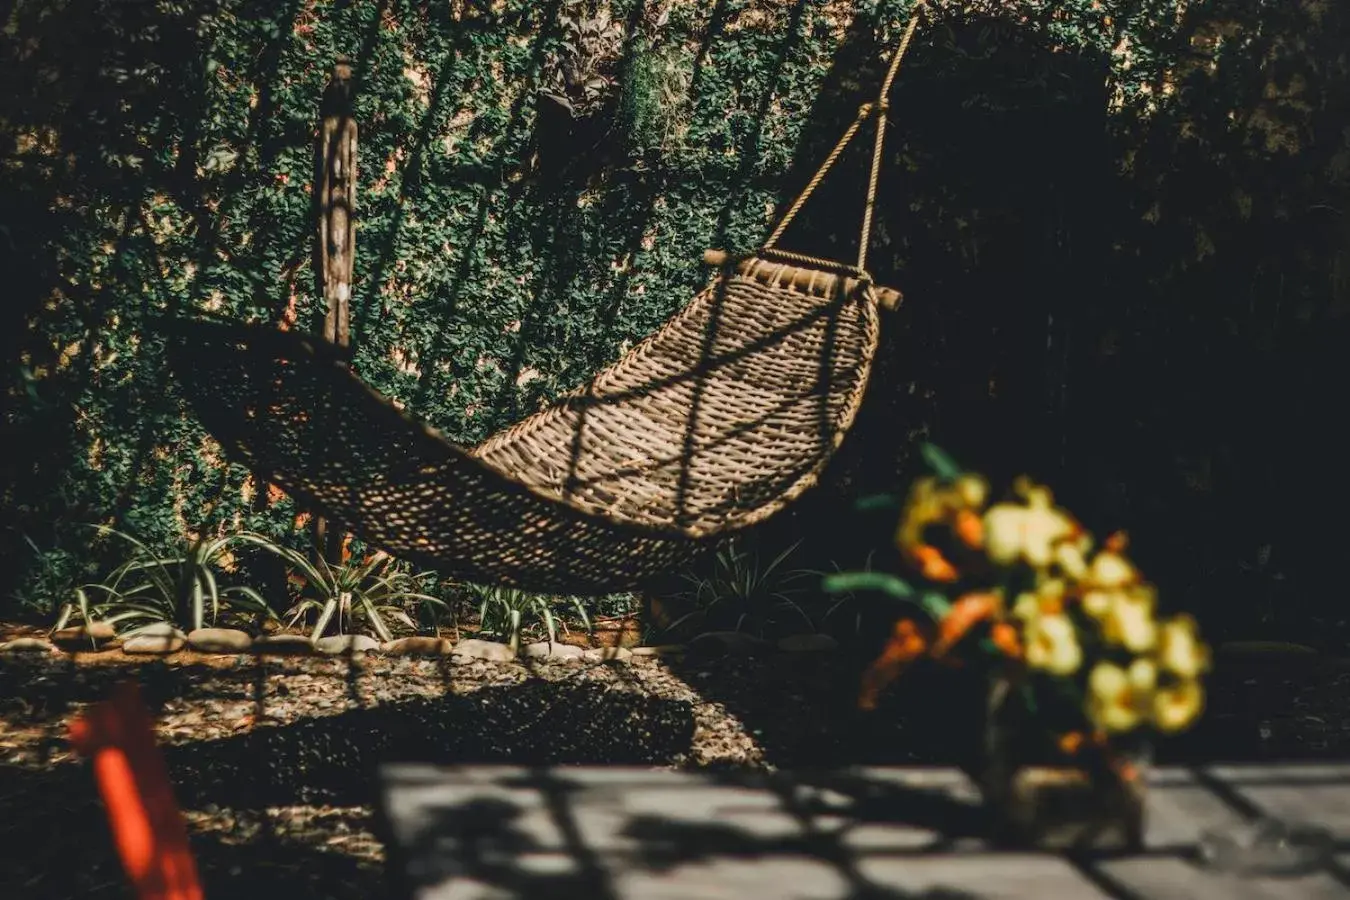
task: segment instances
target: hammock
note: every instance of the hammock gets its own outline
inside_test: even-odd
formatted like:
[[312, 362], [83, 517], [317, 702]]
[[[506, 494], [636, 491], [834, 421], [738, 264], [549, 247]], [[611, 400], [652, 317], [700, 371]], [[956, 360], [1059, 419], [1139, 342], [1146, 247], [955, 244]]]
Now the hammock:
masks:
[[[689, 305], [586, 385], [472, 449], [459, 447], [363, 384], [349, 369], [343, 350], [325, 341], [265, 327], [196, 320], [174, 323], [168, 358], [201, 420], [231, 456], [286, 490], [298, 502], [392, 554], [471, 582], [510, 585], [533, 591], [581, 595], [627, 590], [698, 555], [717, 540], [768, 518], [812, 486], [855, 419], [879, 342], [879, 307], [895, 309], [900, 292], [872, 284], [866, 265], [889, 88], [918, 21], [916, 12], [893, 55], [877, 103], [866, 103], [761, 249], [744, 259], [712, 250], [704, 256], [718, 271]], [[860, 127], [869, 117], [876, 120], [876, 138], [856, 266], [775, 249], [776, 242]]]

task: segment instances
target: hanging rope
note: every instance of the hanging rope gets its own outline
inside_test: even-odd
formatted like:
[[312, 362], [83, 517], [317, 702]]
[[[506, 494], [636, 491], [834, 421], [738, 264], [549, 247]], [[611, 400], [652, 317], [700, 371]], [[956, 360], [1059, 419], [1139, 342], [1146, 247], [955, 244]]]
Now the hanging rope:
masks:
[[[870, 282], [866, 266], [873, 222], [874, 207], [883, 155], [888, 97], [902, 60], [907, 52], [925, 6], [925, 0], [918, 0], [890, 61], [875, 101], [862, 104], [855, 118], [779, 222], [760, 250], [760, 254], [796, 263], [844, 271]], [[834, 261], [775, 249], [776, 243], [830, 170], [866, 120], [875, 117], [876, 123], [875, 140], [861, 227], [857, 265], [851, 266]]]

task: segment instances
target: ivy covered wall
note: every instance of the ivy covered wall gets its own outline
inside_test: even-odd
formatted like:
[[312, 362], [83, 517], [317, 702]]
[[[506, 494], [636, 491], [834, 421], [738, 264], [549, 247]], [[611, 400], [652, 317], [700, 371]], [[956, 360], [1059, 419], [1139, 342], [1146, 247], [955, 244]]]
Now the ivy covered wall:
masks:
[[[11, 5], [0, 56], [0, 244], [9, 295], [0, 329], [6, 370], [3, 539], [9, 586], [38, 603], [40, 576], [85, 558], [77, 523], [116, 521], [155, 541], [230, 526], [287, 534], [296, 511], [222, 456], [185, 410], [164, 368], [153, 318], [197, 309], [311, 329], [318, 310], [312, 263], [311, 171], [318, 102], [334, 58], [350, 55], [359, 77], [359, 222], [352, 324], [360, 376], [462, 442], [476, 441], [585, 379], [672, 313], [703, 282], [702, 249], [754, 247], [877, 82], [884, 49], [899, 33], [911, 4], [902, 0], [612, 0], [268, 0], [19, 0]], [[1344, 486], [1324, 414], [1344, 357], [1348, 170], [1343, 9], [1319, 0], [1073, 0], [936, 4], [895, 90], [873, 271], [911, 298], [891, 328], [868, 415], [840, 465], [839, 496], [901, 477], [914, 439], [927, 435], [997, 476], [1027, 467], [1057, 482], [1088, 518], [1134, 526], [1182, 595], [1261, 557], [1319, 578], [1312, 504], [1294, 484], [1318, 465], [1329, 497]], [[865, 157], [848, 156], [787, 244], [852, 256]]]

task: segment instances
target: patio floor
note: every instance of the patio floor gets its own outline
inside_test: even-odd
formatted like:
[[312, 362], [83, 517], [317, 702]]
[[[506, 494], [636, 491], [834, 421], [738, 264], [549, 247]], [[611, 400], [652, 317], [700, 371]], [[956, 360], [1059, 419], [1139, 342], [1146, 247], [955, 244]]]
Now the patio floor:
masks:
[[[758, 897], [809, 900], [880, 898], [1134, 898], [1138, 900], [1350, 897], [1350, 765], [1326, 764], [1164, 767], [1152, 773], [1143, 854], [1061, 855], [999, 852], [980, 833], [984, 817], [975, 787], [955, 768], [860, 768], [831, 772], [755, 776], [618, 767], [525, 767], [397, 765], [382, 768], [381, 816], [395, 896], [425, 900], [525, 897], [642, 900]], [[1337, 843], [1333, 857], [1316, 871], [1292, 877], [1257, 877], [1217, 874], [1197, 862], [1198, 838], [1209, 828], [1236, 825], [1261, 815], [1315, 823], [1329, 830]]]

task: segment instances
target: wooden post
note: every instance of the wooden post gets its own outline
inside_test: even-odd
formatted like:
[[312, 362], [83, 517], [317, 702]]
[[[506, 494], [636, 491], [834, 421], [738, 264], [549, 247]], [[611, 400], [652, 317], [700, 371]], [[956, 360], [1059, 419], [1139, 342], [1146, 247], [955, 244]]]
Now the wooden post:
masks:
[[[317, 223], [314, 263], [317, 290], [325, 300], [324, 339], [343, 347], [349, 346], [350, 301], [355, 249], [354, 232], [354, 213], [356, 193], [357, 128], [352, 109], [354, 86], [352, 67], [347, 57], [338, 57], [321, 103], [321, 125], [316, 147], [316, 160], [313, 192]], [[324, 517], [315, 516], [313, 526], [314, 547], [333, 564], [340, 562], [343, 535], [329, 532]]]

